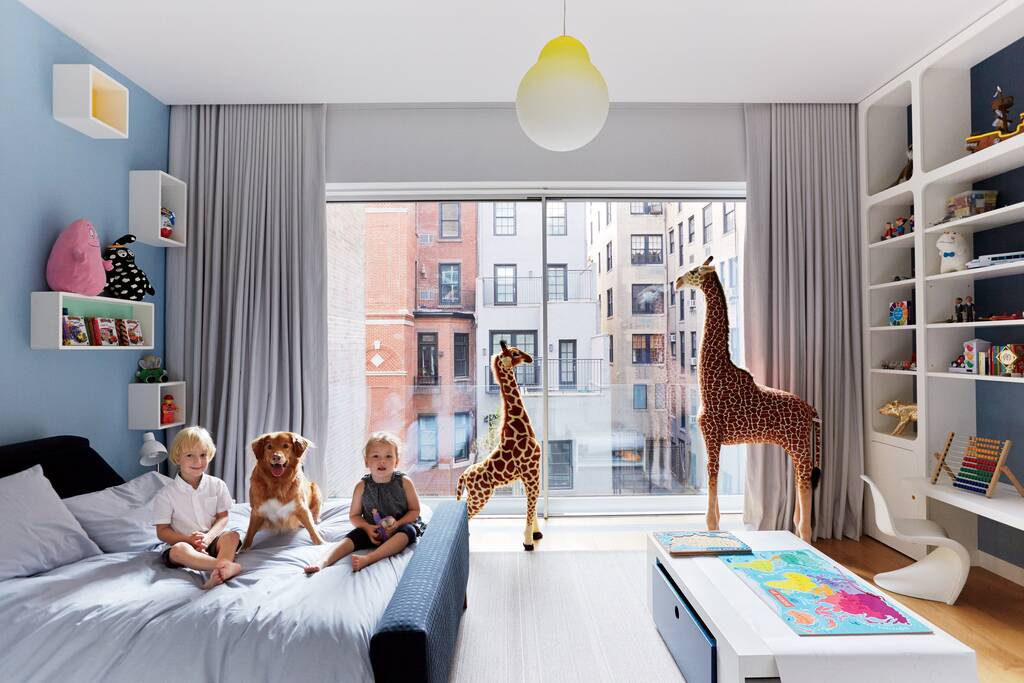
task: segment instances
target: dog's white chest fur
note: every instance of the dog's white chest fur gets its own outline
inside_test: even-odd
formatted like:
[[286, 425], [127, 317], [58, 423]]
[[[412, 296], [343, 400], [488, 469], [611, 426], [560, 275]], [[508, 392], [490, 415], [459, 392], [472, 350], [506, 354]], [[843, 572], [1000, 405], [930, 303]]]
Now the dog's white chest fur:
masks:
[[288, 520], [296, 510], [296, 501], [292, 500], [287, 503], [283, 503], [274, 497], [262, 503], [256, 510], [264, 518], [273, 523], [282, 523]]

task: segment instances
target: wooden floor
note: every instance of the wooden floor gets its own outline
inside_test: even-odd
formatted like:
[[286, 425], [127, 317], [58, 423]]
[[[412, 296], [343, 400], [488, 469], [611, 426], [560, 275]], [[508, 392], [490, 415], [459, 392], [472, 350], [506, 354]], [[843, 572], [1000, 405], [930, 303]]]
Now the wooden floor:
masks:
[[[957, 602], [954, 606], [896, 595], [897, 599], [937, 626], [976, 650], [980, 683], [1024, 683], [1024, 588], [975, 566]], [[703, 529], [703, 516], [680, 515], [653, 517], [559, 517], [540, 522], [546, 537], [537, 544], [537, 551], [594, 550], [645, 550], [645, 532], [662, 529]], [[821, 541], [814, 544], [818, 549], [869, 582], [875, 574], [909, 565], [913, 560], [866, 536], [859, 540]], [[472, 552], [510, 551], [522, 547], [523, 518], [477, 518], [470, 522], [470, 546]], [[737, 515], [722, 515], [722, 529], [742, 529], [741, 521]]]
[[[974, 649], [977, 654], [980, 683], [1024, 683], [1024, 588], [979, 567], [972, 567], [965, 589], [954, 606], [892, 594], [897, 599], [922, 616]], [[814, 544], [818, 549], [869, 582], [875, 574], [909, 565], [913, 560], [867, 536], [858, 541], [848, 539], [821, 541]]]

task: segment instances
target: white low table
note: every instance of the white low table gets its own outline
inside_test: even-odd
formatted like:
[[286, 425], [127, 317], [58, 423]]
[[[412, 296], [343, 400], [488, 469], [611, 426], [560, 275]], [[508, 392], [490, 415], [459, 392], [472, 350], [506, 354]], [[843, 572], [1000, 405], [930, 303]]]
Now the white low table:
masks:
[[[838, 683], [974, 683], [978, 680], [974, 651], [918, 615], [914, 615], [934, 631], [930, 634], [851, 636], [798, 636], [718, 557], [672, 557], [649, 533], [647, 541], [648, 568], [646, 572], [648, 609], [654, 611], [650, 568], [658, 561], [717, 642], [717, 680], [722, 683], [742, 683], [759, 679], [780, 680], [784, 683], [823, 682]], [[732, 531], [755, 551], [807, 549], [826, 557], [788, 531]], [[890, 602], [913, 614], [898, 602], [887, 597]]]

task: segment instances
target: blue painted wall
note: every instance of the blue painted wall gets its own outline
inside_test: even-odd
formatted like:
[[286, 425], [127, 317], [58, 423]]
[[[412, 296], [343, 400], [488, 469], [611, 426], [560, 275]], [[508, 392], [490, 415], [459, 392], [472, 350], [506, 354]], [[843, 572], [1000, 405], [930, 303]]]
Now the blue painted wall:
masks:
[[[976, 65], [971, 71], [972, 132], [991, 131], [994, 118], [990, 102], [997, 85], [1017, 100], [1010, 116], [1015, 123], [1024, 107], [1024, 70], [1019, 69], [1024, 60], [1024, 38]], [[1024, 472], [1024, 413], [1020, 408], [1024, 395], [1024, 385], [977, 381], [977, 430], [979, 435], [1014, 440], [1009, 460], [1010, 467], [1019, 475]], [[1024, 275], [979, 281], [974, 284], [978, 315], [1024, 311]], [[1018, 565], [1024, 566], [1024, 533], [993, 521], [978, 517], [979, 549]], [[974, 240], [974, 255], [1024, 250], [1024, 222], [976, 234]], [[999, 206], [1024, 201], [1024, 169], [1018, 169], [975, 183], [975, 189], [999, 189]], [[994, 343], [1024, 342], [1024, 331], [1019, 328], [991, 328], [981, 330], [978, 336]]]
[[[34, 351], [30, 349], [30, 292], [46, 290], [45, 265], [53, 242], [61, 230], [77, 218], [88, 218], [96, 227], [103, 245], [128, 232], [128, 170], [166, 169], [170, 109], [15, 0], [0, 0], [0, 163], [0, 235], [5, 253], [0, 295], [0, 444], [60, 434], [84, 435], [123, 477], [133, 476], [144, 470], [137, 463], [141, 434], [127, 429], [127, 389], [141, 351]], [[94, 140], [60, 123], [52, 117], [52, 65], [56, 63], [91, 63], [130, 88], [130, 138], [123, 140]], [[139, 244], [134, 248], [139, 266], [146, 272], [157, 291], [156, 304], [156, 353], [163, 354], [165, 258], [164, 249]]]

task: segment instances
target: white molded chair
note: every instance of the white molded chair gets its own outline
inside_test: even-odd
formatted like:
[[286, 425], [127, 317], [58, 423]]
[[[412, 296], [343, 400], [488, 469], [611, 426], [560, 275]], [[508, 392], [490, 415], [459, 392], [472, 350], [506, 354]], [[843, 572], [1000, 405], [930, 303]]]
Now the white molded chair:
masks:
[[898, 570], [877, 574], [873, 581], [882, 588], [903, 595], [954, 604], [966, 581], [970, 567], [970, 557], [966, 548], [956, 541], [947, 537], [945, 530], [934, 521], [902, 518], [893, 519], [883, 496], [876, 484], [867, 475], [860, 475], [871, 491], [877, 527], [883, 533], [902, 541], [937, 547], [922, 559], [911, 565]]

